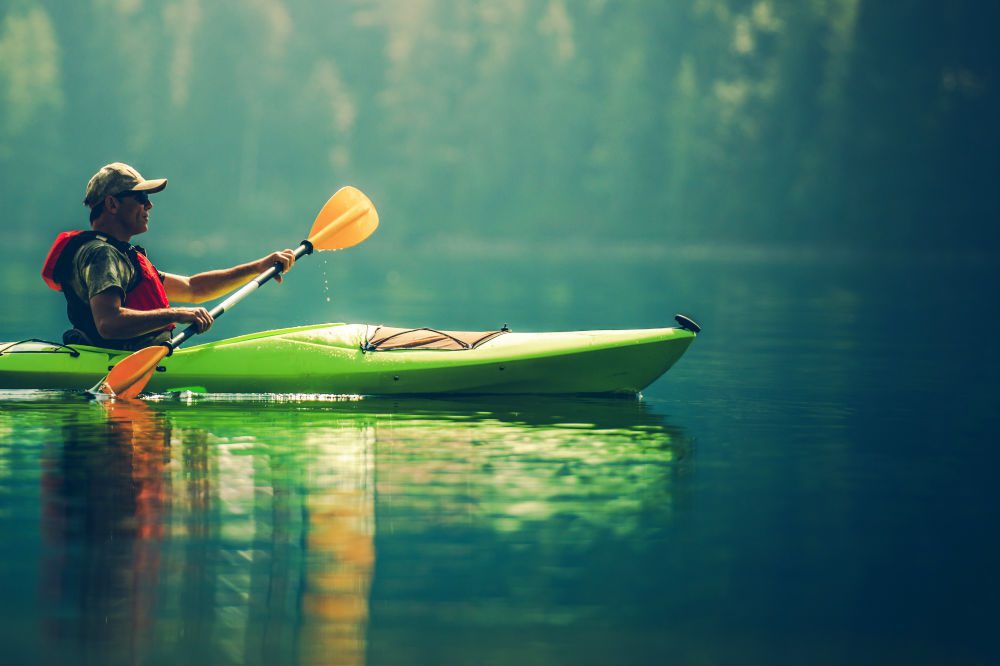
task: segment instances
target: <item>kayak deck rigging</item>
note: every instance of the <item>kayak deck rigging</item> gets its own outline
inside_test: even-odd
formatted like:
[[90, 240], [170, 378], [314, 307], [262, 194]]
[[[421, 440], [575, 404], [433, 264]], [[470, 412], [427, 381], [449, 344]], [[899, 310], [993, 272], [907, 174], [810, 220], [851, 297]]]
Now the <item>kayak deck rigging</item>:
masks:
[[376, 351], [388, 351], [400, 349], [437, 349], [449, 351], [462, 351], [476, 348], [498, 336], [512, 331], [505, 325], [500, 330], [481, 332], [466, 332], [444, 331], [427, 327], [415, 328], [397, 328], [380, 325], [366, 335], [366, 341], [362, 343], [362, 349], [367, 352]]

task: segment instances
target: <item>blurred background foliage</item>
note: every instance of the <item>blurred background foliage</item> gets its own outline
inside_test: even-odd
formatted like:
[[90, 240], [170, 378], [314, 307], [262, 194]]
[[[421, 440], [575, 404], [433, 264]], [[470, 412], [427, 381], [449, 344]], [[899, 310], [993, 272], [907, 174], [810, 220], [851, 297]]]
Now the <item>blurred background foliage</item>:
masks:
[[0, 14], [0, 192], [6, 215], [6, 256], [42, 255], [56, 230], [85, 226], [84, 183], [99, 166], [114, 159], [134, 163], [146, 176], [171, 178], [150, 234], [161, 253], [196, 258], [224, 249], [255, 256], [266, 246], [289, 243], [288, 225], [306, 227], [327, 196], [341, 184], [356, 184], [374, 199], [387, 225], [378, 251], [397, 252], [411, 243], [525, 243], [537, 247], [567, 242], [659, 244], [752, 243], [835, 244], [849, 248], [993, 248], [998, 210], [998, 41], [994, 36], [1000, 5], [963, 0], [945, 3], [926, 0], [343, 0], [4, 0]]

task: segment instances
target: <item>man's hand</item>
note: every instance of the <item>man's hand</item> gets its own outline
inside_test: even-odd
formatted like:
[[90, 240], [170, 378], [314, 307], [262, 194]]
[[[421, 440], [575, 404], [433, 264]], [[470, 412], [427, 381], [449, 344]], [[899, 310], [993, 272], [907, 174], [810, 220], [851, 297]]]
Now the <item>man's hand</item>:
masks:
[[176, 313], [177, 323], [185, 323], [194, 324], [198, 333], [204, 333], [212, 326], [214, 319], [207, 309], [200, 307], [179, 307], [175, 308], [170, 308]]
[[258, 260], [257, 265], [259, 273], [277, 264], [281, 265], [283, 271], [274, 277], [275, 280], [280, 283], [284, 274], [292, 267], [295, 262], [295, 256], [293, 250], [289, 249], [274, 252]]

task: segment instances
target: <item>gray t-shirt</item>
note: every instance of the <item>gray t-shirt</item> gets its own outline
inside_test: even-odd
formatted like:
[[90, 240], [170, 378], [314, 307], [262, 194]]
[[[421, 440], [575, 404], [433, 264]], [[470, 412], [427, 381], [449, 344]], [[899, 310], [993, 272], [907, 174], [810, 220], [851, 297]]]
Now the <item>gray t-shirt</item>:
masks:
[[94, 296], [110, 289], [116, 289], [124, 302], [127, 291], [134, 286], [138, 278], [134, 267], [128, 257], [108, 243], [99, 239], [94, 239], [84, 244], [75, 255], [70, 276], [70, 285], [78, 297], [86, 303]]
[[[82, 245], [75, 255], [69, 278], [69, 285], [77, 296], [87, 304], [93, 296], [111, 289], [116, 290], [124, 301], [128, 290], [134, 287], [141, 277], [127, 256], [107, 242], [99, 239], [94, 239]], [[171, 331], [167, 330], [145, 334], [128, 340], [115, 341], [115, 348], [126, 350], [135, 350], [162, 343], [170, 339]]]

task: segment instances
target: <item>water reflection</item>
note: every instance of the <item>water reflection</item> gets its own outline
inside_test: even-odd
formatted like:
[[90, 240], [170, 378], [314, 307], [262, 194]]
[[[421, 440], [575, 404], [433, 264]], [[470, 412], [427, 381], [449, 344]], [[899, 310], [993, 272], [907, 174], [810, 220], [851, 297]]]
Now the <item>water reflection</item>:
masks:
[[[598, 571], [668, 524], [691, 443], [641, 402], [616, 400], [446, 401], [391, 400], [307, 401], [268, 396], [166, 396], [144, 403], [94, 403], [60, 392], [0, 394], [0, 458], [5, 461], [14, 441], [39, 443], [41, 557], [37, 565], [37, 635], [46, 663], [296, 663], [300, 664], [421, 663], [429, 653], [443, 654], [441, 629], [491, 625], [541, 627], [585, 621], [599, 608], [610, 609], [615, 597], [587, 588]], [[465, 658], [478, 653], [466, 645]]]
[[85, 644], [113, 663], [129, 663], [146, 651], [156, 602], [165, 514], [170, 509], [165, 469], [170, 447], [169, 424], [142, 404], [106, 404], [104, 415], [76, 414], [60, 423], [61, 442], [45, 449], [41, 478], [43, 555], [39, 590], [47, 613], [43, 618], [43, 647], [55, 647], [86, 635]]
[[[685, 501], [682, 480], [692, 451], [689, 439], [640, 402], [556, 399], [459, 405], [446, 429], [430, 414], [412, 413], [379, 424], [377, 530], [375, 541], [379, 558], [373, 593], [369, 656], [371, 663], [462, 663], [473, 654], [479, 663], [524, 663], [536, 658], [542, 663], [655, 663], [656, 630], [623, 640], [645, 622], [660, 616], [658, 595], [669, 592], [657, 560], [669, 545], [669, 533], [676, 505]], [[631, 655], [619, 651], [627, 643]]]

